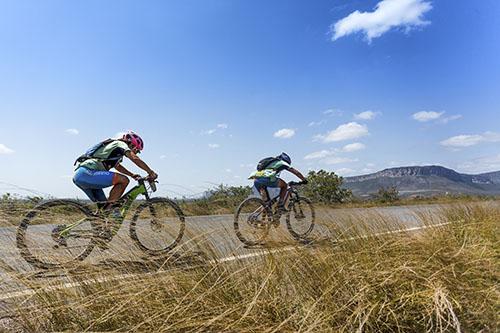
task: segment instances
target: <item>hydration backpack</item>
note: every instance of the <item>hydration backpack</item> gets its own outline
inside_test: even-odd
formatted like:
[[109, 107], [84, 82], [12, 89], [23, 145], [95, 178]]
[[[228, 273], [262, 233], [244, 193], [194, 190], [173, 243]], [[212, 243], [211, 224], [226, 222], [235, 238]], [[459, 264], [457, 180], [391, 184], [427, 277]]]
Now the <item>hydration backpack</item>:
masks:
[[278, 161], [279, 159], [275, 157], [267, 157], [269, 158], [265, 158], [260, 161], [259, 162], [257, 166], [257, 171], [261, 171], [266, 169], [267, 167], [273, 163]]
[[93, 146], [87, 150], [84, 154], [77, 158], [74, 164], [75, 166], [77, 163], [81, 163], [89, 159], [95, 158], [93, 155], [100, 149], [105, 146], [114, 141], [116, 141], [112, 139], [107, 139]]

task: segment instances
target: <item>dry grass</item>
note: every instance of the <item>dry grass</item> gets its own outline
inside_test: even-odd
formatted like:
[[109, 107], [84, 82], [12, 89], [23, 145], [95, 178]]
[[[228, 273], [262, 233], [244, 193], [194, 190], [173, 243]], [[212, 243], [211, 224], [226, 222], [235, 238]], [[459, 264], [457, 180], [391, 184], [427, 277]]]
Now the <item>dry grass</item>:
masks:
[[[106, 282], [101, 278], [124, 272], [88, 266], [65, 272], [68, 280], [80, 283], [69, 289], [47, 289], [49, 282], [33, 295], [11, 306], [13, 317], [3, 329], [33, 332], [50, 331], [140, 331], [173, 332], [496, 332], [499, 328], [499, 232], [500, 208], [477, 205], [454, 208], [446, 213], [449, 225], [419, 232], [377, 236], [342, 242], [330, 242], [271, 253], [253, 258], [222, 262], [216, 260], [220, 255], [216, 247], [207, 241], [189, 245], [204, 253], [194, 265], [185, 265], [186, 257], [181, 255], [150, 264], [148, 273]], [[350, 235], [364, 236], [369, 226], [358, 225], [357, 229], [349, 228]], [[32, 279], [11, 273], [18, 283], [33, 287]], [[337, 236], [345, 231], [332, 230]], [[169, 269], [158, 272], [158, 266]]]

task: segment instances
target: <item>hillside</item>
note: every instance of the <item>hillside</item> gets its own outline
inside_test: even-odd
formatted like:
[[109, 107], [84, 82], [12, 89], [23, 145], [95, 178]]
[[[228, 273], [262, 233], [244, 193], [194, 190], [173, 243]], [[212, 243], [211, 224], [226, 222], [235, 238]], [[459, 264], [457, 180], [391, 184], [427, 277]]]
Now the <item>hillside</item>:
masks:
[[344, 187], [351, 189], [356, 196], [366, 197], [378, 191], [380, 187], [396, 186], [402, 196], [411, 196], [420, 195], [425, 196], [441, 194], [467, 194], [490, 195], [496, 195], [500, 194], [500, 172], [493, 172], [475, 175], [463, 174], [441, 166], [413, 166], [409, 167], [400, 167], [387, 169], [371, 174], [352, 177], [346, 177], [344, 180]]

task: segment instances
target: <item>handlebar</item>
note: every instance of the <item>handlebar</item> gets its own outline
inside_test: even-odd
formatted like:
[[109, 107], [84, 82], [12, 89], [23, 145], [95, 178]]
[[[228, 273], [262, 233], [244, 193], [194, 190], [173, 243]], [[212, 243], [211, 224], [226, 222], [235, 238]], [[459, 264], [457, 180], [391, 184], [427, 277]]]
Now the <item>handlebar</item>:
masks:
[[288, 183], [288, 186], [292, 187], [296, 186], [305, 185], [309, 182], [305, 181], [297, 182], [292, 181]]
[[151, 180], [150, 177], [143, 177], [137, 180], [139, 184], [145, 184], [145, 182], [148, 182], [153, 193], [157, 191], [157, 186], [155, 185], [159, 182], [155, 180]]

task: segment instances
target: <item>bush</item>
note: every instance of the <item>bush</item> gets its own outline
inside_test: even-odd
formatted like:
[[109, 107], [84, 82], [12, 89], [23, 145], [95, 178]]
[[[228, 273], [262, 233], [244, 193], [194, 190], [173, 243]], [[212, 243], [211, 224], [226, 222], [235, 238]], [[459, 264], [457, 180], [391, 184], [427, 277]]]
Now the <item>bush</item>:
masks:
[[251, 194], [251, 187], [247, 186], [229, 186], [221, 184], [215, 188], [208, 191], [205, 194], [202, 198], [190, 200], [181, 200], [180, 204], [185, 213], [189, 215], [203, 215], [210, 214], [233, 213], [238, 205]]
[[328, 203], [326, 204], [335, 203], [339, 203], [351, 200], [352, 198], [352, 193], [350, 190], [341, 188], [344, 179], [333, 172], [329, 172], [324, 170], [319, 171], [310, 171], [307, 177], [309, 183], [304, 187], [303, 194], [315, 202]]
[[398, 191], [396, 186], [392, 186], [390, 187], [382, 187], [380, 188], [375, 196], [375, 199], [381, 203], [394, 202], [399, 200], [399, 191]]

